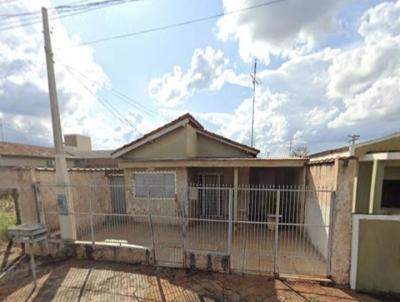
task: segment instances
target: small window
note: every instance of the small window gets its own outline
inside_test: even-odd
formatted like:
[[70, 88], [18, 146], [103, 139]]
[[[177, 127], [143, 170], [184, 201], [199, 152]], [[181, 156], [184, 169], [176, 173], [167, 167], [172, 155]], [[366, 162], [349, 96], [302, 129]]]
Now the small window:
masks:
[[384, 180], [383, 183], [382, 190], [382, 194], [381, 207], [384, 208], [400, 208], [400, 180]]
[[175, 173], [134, 173], [135, 191], [135, 197], [165, 198], [175, 198]]

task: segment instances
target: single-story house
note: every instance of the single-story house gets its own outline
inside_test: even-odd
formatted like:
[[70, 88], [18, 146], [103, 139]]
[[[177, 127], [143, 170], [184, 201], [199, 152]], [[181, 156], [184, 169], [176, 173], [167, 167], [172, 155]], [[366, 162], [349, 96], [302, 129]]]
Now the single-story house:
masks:
[[[255, 148], [233, 141], [215, 133], [208, 131], [190, 114], [185, 114], [167, 124], [112, 152], [112, 157], [117, 160], [118, 167], [124, 171], [125, 185], [134, 187], [133, 200], [127, 202], [128, 212], [136, 214], [140, 208], [147, 209], [146, 198], [163, 199], [153, 210], [165, 213], [174, 208], [176, 194], [179, 202], [186, 199], [188, 187], [194, 186], [207, 187], [211, 186], [222, 187], [230, 186], [236, 188], [241, 185], [272, 185], [277, 187], [281, 185], [305, 186], [305, 164], [308, 159], [291, 157], [286, 158], [266, 159], [256, 158], [259, 151]], [[199, 196], [207, 201], [203, 209], [203, 214], [210, 216], [224, 216], [222, 204], [223, 196], [207, 192]], [[246, 215], [246, 210], [235, 204], [235, 217]], [[238, 198], [233, 197], [236, 204]]]

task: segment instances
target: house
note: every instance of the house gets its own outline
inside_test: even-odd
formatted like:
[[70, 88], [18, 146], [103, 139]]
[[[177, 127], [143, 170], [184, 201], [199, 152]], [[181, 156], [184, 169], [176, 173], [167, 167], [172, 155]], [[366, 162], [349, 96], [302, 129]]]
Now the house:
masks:
[[[127, 204], [131, 211], [136, 211], [140, 208], [146, 209], [146, 198], [160, 198], [160, 212], [174, 207], [168, 203], [174, 203], [175, 193], [178, 197], [178, 203], [185, 199], [187, 188], [192, 185], [203, 186], [231, 186], [236, 188], [240, 185], [304, 185], [305, 179], [305, 158], [288, 158], [266, 159], [256, 158], [259, 151], [255, 148], [236, 142], [214, 133], [207, 131], [191, 114], [185, 114], [167, 124], [112, 152], [112, 157], [117, 160], [119, 168], [123, 169], [127, 186], [133, 186], [135, 189], [133, 202]], [[221, 195], [206, 193], [200, 197], [208, 200], [202, 210], [212, 216], [223, 215]], [[237, 206], [237, 195], [234, 199], [236, 210], [235, 217], [243, 214]]]
[[[155, 248], [158, 263], [174, 263], [178, 265], [182, 263], [179, 230], [182, 214], [186, 224], [184, 251], [212, 251], [230, 255], [232, 270], [267, 273], [273, 272], [305, 274], [323, 276], [331, 276], [330, 261], [331, 228], [332, 196], [333, 188], [307, 190], [307, 158], [288, 157], [272, 158], [257, 158], [259, 151], [255, 148], [239, 143], [207, 130], [191, 114], [185, 114], [169, 123], [114, 151], [111, 156], [117, 161], [119, 169], [124, 170], [125, 196], [123, 211], [115, 214], [135, 217], [135, 222], [150, 214], [152, 223], [162, 226], [163, 235], [159, 238], [163, 242], [169, 238], [174, 242]], [[235, 228], [229, 232], [232, 221]], [[161, 250], [169, 252], [157, 254]]]
[[[308, 158], [287, 157], [273, 158], [258, 158], [258, 149], [238, 143], [207, 130], [191, 114], [186, 114], [111, 153], [118, 166], [118, 173], [112, 172], [112, 181], [101, 173], [99, 184], [87, 182], [81, 175], [74, 176], [80, 183], [72, 188], [74, 210], [72, 214], [76, 231], [76, 243], [112, 246], [113, 252], [123, 248], [144, 251], [153, 264], [180, 267], [195, 267], [203, 269], [247, 273], [289, 275], [306, 275], [315, 278], [329, 278], [339, 284], [350, 284], [357, 289], [398, 291], [398, 230], [400, 221], [397, 207], [399, 156], [400, 147], [398, 134], [349, 147], [343, 147], [313, 154]], [[39, 185], [43, 216], [54, 232], [59, 231], [57, 201], [54, 194], [56, 187]], [[24, 194], [22, 200], [22, 216], [36, 222], [35, 211], [40, 213], [40, 207], [31, 202], [30, 194]], [[382, 264], [385, 268], [385, 274], [381, 273]]]
[[399, 258], [400, 244], [400, 194], [400, 132], [391, 135], [354, 145], [350, 148], [343, 147], [314, 154], [310, 156], [310, 162], [326, 161], [333, 158], [344, 158], [351, 159], [355, 164], [354, 169], [348, 169], [346, 175], [352, 194], [352, 208], [351, 269], [350, 284], [353, 289], [378, 292], [393, 292], [400, 293], [400, 262]]
[[[33, 145], [5, 142], [0, 142], [0, 167], [24, 167], [28, 168], [32, 167], [49, 168], [54, 168], [55, 162], [54, 163], [55, 152], [54, 148]], [[73, 168], [98, 168], [115, 167], [115, 164], [110, 155], [111, 151], [107, 150], [92, 150], [90, 137], [74, 134], [64, 135], [65, 141], [65, 147], [67, 163], [68, 167]]]

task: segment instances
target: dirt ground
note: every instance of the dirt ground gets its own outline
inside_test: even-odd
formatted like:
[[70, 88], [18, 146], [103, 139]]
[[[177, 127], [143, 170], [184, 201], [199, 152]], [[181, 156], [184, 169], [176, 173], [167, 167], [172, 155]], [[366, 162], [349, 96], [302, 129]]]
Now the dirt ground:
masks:
[[37, 287], [34, 288], [27, 261], [21, 264], [19, 269], [10, 273], [7, 277], [0, 280], [0, 301], [148, 301], [202, 301], [206, 302], [219, 301], [344, 301], [380, 301], [371, 297], [353, 292], [347, 289], [338, 288], [306, 282], [292, 282], [277, 280], [263, 276], [246, 276], [205, 272], [190, 272], [178, 269], [161, 268], [139, 265], [131, 265], [119, 263], [86, 261], [80, 260], [53, 260], [41, 257], [38, 261], [38, 278]]

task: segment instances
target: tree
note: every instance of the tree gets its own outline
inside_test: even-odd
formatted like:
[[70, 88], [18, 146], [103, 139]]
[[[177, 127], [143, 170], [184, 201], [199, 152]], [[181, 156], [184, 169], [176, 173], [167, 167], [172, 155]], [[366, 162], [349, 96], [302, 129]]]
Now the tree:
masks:
[[297, 157], [307, 157], [309, 155], [309, 151], [308, 147], [304, 145], [305, 146], [299, 146], [292, 150], [290, 154], [290, 156]]

